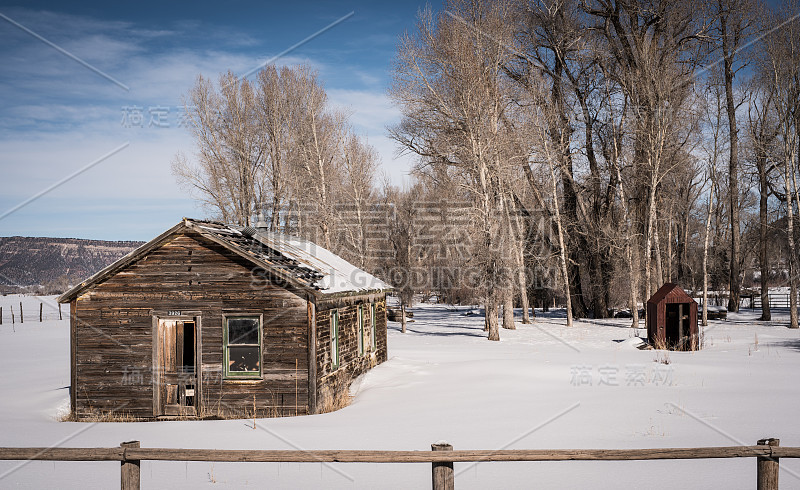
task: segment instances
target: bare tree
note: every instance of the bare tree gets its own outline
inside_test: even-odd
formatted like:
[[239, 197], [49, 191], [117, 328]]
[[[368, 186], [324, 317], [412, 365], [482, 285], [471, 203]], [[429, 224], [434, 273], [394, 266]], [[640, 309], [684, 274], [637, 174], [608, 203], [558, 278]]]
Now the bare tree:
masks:
[[709, 165], [708, 179], [710, 183], [707, 201], [707, 213], [705, 225], [705, 229], [703, 249], [703, 300], [702, 325], [707, 327], [708, 323], [708, 254], [709, 240], [711, 229], [711, 222], [714, 199], [714, 192], [716, 180], [714, 164]]
[[797, 159], [800, 152], [800, 76], [800, 23], [795, 15], [800, 6], [796, 0], [773, 13], [771, 20], [776, 29], [764, 38], [764, 58], [760, 65], [764, 77], [774, 94], [774, 107], [778, 125], [777, 137], [781, 152], [781, 165], [783, 172], [783, 190], [787, 221], [787, 235], [789, 252], [790, 328], [798, 328], [797, 299], [797, 260], [794, 233], [794, 205], [800, 203], [793, 196], [797, 191], [796, 181]]
[[713, 0], [708, 3], [715, 22], [710, 33], [722, 62], [722, 79], [725, 95], [725, 106], [727, 114], [729, 146], [728, 151], [729, 162], [728, 171], [729, 222], [731, 231], [730, 250], [729, 298], [728, 311], [738, 311], [740, 299], [740, 247], [741, 235], [739, 171], [739, 130], [737, 122], [737, 111], [744, 102], [744, 98], [735, 94], [735, 83], [738, 72], [746, 66], [745, 54], [741, 49], [747, 45], [753, 30], [754, 3], [750, 0]]
[[171, 164], [173, 172], [181, 183], [196, 191], [196, 197], [225, 221], [249, 226], [261, 199], [260, 191], [258, 187], [266, 156], [265, 139], [258, 122], [254, 90], [248, 80], [239, 80], [233, 73], [229, 72], [219, 77], [219, 90], [207, 79], [198, 76], [196, 84], [189, 94], [185, 105], [190, 122], [191, 131], [197, 144], [196, 165], [192, 164], [186, 156], [179, 153]]
[[566, 303], [566, 313], [567, 317], [566, 324], [570, 328], [573, 324], [573, 319], [570, 289], [570, 279], [567, 264], [567, 258], [566, 241], [564, 237], [564, 228], [559, 207], [559, 201], [556, 176], [556, 165], [552, 164], [552, 159], [547, 159], [550, 165], [550, 169], [552, 189], [552, 194], [554, 202], [553, 208], [555, 212], [559, 246], [559, 255], [561, 267], [561, 271], [564, 284]]
[[327, 248], [332, 248], [332, 233], [335, 221], [334, 207], [342, 163], [342, 150], [347, 134], [347, 116], [343, 113], [329, 108], [326, 94], [314, 72], [307, 72], [298, 77], [297, 95], [293, 100], [299, 108], [293, 121], [296, 133], [293, 140], [294, 148], [292, 161], [293, 173], [296, 177], [295, 182], [298, 187], [294, 193], [305, 206], [308, 212], [307, 219], [314, 228], [307, 231]]
[[343, 211], [350, 216], [346, 219], [340, 219], [346, 240], [348, 249], [356, 251], [353, 261], [358, 263], [359, 267], [366, 270], [375, 265], [368, 263], [368, 249], [367, 236], [369, 224], [369, 210], [373, 197], [374, 187], [373, 183], [376, 170], [379, 163], [379, 158], [375, 149], [361, 141], [356, 135], [350, 133], [344, 144], [342, 157], [343, 183], [343, 201], [348, 204]]
[[469, 192], [474, 199], [481, 246], [478, 254], [485, 291], [485, 322], [489, 340], [499, 340], [498, 304], [510, 282], [498, 238], [505, 227], [501, 227], [504, 202], [502, 196], [503, 168], [508, 160], [506, 129], [502, 123], [507, 111], [513, 107], [503, 84], [500, 69], [510, 55], [507, 46], [513, 44], [513, 32], [508, 21], [508, 4], [504, 2], [466, 2], [455, 1], [447, 3], [447, 13], [436, 16], [429, 10], [422, 11], [415, 36], [405, 35], [401, 41], [390, 95], [400, 106], [403, 116], [401, 124], [391, 130], [392, 137], [406, 149], [421, 156], [421, 166], [453, 166], [465, 174]]
[[643, 179], [638, 185], [644, 195], [639, 197], [638, 214], [644, 237], [645, 298], [650, 297], [653, 279], [653, 259], [658, 211], [658, 188], [665, 173], [672, 169], [671, 159], [687, 142], [692, 129], [684, 124], [688, 115], [689, 89], [694, 80], [693, 68], [702, 58], [702, 44], [707, 27], [694, 16], [695, 5], [690, 2], [617, 2], [599, 0], [585, 3], [585, 11], [596, 20], [593, 28], [604, 35], [605, 49], [609, 54], [606, 71], [630, 99], [631, 122], [634, 133], [634, 166]]
[[291, 127], [295, 106], [288, 96], [291, 87], [296, 85], [296, 71], [286, 67], [279, 70], [273, 65], [269, 65], [258, 73], [259, 89], [257, 95], [259, 126], [266, 138], [265, 144], [268, 158], [264, 168], [262, 188], [263, 192], [261, 206], [269, 215], [271, 230], [277, 231], [280, 224], [280, 216], [290, 192], [290, 171], [288, 167], [293, 145]]
[[770, 257], [769, 250], [769, 216], [768, 202], [772, 187], [770, 176], [775, 166], [771, 161], [771, 155], [778, 128], [774, 119], [772, 108], [774, 94], [770, 89], [770, 85], [762, 84], [752, 96], [748, 109], [749, 135], [759, 182], [759, 252], [758, 256], [760, 273], [760, 292], [762, 313], [759, 320], [766, 321], [771, 320], [769, 289], [769, 278], [770, 272], [769, 261]]
[[[347, 122], [347, 114], [329, 107], [326, 93], [315, 71], [304, 65], [292, 68], [268, 66], [259, 73], [255, 82], [237, 78], [230, 72], [221, 76], [217, 86], [201, 76], [188, 95], [186, 105], [197, 147], [195, 160], [178, 153], [173, 162], [173, 171], [181, 182], [196, 191], [197, 197], [221, 220], [242, 225], [251, 225], [256, 214], [264, 212], [268, 217], [271, 230], [293, 232], [316, 241], [366, 267], [365, 215], [372, 199], [373, 178], [378, 161], [377, 152], [353, 132]], [[335, 212], [344, 208], [355, 209], [354, 216]], [[333, 230], [346, 230], [334, 237]]]

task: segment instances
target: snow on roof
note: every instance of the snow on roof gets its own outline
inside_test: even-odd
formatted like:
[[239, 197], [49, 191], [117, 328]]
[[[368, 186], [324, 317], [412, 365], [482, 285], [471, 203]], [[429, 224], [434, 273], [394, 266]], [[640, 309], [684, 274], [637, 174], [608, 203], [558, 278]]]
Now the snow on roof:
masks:
[[234, 226], [212, 221], [187, 220], [192, 226], [202, 232], [212, 234], [230, 245], [244, 250], [299, 279], [324, 294], [332, 294], [348, 292], [375, 291], [390, 290], [391, 286], [319, 245], [308, 240], [286, 234], [271, 232], [259, 228]]
[[266, 246], [277, 251], [284, 256], [319, 273], [321, 277], [314, 282], [314, 286], [328, 294], [355, 291], [386, 290], [391, 289], [389, 285], [379, 279], [315, 243], [305, 239], [288, 235], [259, 230], [253, 237]]
[[67, 302], [109, 276], [114, 274], [160, 245], [172, 235], [188, 228], [285, 278], [289, 279], [301, 287], [310, 289], [324, 295], [340, 293], [353, 293], [391, 290], [391, 286], [326, 249], [307, 240], [287, 235], [267, 232], [256, 228], [235, 226], [213, 221], [184, 218], [181, 222], [66, 292], [58, 298], [58, 302]]

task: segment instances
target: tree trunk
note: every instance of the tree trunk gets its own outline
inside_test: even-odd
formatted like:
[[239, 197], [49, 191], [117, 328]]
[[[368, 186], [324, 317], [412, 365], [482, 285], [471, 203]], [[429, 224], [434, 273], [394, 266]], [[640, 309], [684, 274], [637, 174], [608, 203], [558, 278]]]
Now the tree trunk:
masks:
[[504, 291], [503, 306], [503, 328], [508, 329], [515, 329], [513, 305], [513, 299], [514, 295], [513, 288], [509, 287]]
[[796, 250], [794, 236], [793, 197], [792, 197], [790, 172], [794, 172], [793, 162], [794, 158], [792, 154], [784, 163], [784, 182], [786, 194], [787, 220], [787, 230], [789, 254], [789, 274], [790, 296], [790, 328], [798, 328], [797, 301], [797, 281], [795, 276], [796, 272]]
[[[511, 280], [515, 279], [516, 285], [519, 291], [522, 310], [522, 323], [527, 324], [531, 323], [530, 319], [526, 267], [523, 249], [524, 236], [524, 230], [520, 222], [519, 211], [513, 200], [509, 200], [507, 207], [506, 205], [509, 229], [509, 236], [512, 246], [512, 252], [514, 255], [514, 261], [516, 266], [512, 274], [517, 276]], [[510, 211], [513, 210], [513, 218]]]
[[551, 100], [556, 113], [557, 123], [551, 124], [550, 135], [553, 145], [556, 149], [560, 164], [565, 218], [564, 222], [559, 217], [560, 225], [568, 227], [567, 232], [573, 243], [569, 243], [568, 259], [566, 263], [569, 276], [567, 293], [574, 317], [582, 318], [586, 316], [586, 304], [583, 297], [581, 284], [580, 265], [583, 253], [588, 249], [585, 239], [579, 234], [570, 233], [578, 222], [578, 213], [577, 196], [572, 186], [573, 170], [572, 154], [570, 144], [572, 131], [567, 113], [561, 84], [564, 69], [561, 59], [557, 56], [554, 63], [554, 75], [551, 96]]
[[673, 283], [673, 253], [672, 249], [673, 237], [673, 220], [672, 205], [669, 212], [667, 240], [666, 261], [666, 282]]
[[[498, 315], [498, 305], [495, 297], [491, 297], [487, 299], [487, 303], [485, 307], [485, 330], [488, 331], [488, 340], [493, 341], [500, 341]], [[492, 296], [496, 296], [493, 293]]]
[[734, 99], [732, 85], [734, 76], [733, 67], [733, 58], [735, 54], [735, 46], [731, 46], [728, 37], [728, 12], [721, 16], [720, 21], [722, 40], [725, 90], [726, 96], [726, 107], [728, 116], [730, 145], [729, 150], [729, 217], [731, 229], [729, 293], [728, 312], [739, 312], [740, 292], [740, 269], [739, 265], [740, 237], [739, 190], [738, 179], [738, 129], [736, 119], [736, 105]]
[[578, 241], [568, 248], [568, 254], [567, 263], [569, 278], [569, 284], [570, 306], [572, 315], [577, 318], [586, 318], [588, 309], [582, 290], [581, 284], [580, 263], [583, 257], [580, 250], [585, 250], [585, 241], [578, 237], [572, 241]]
[[634, 252], [632, 241], [630, 234], [630, 224], [626, 241], [626, 252], [628, 261], [630, 277], [629, 303], [629, 307], [631, 311], [632, 319], [631, 328], [638, 328], [639, 324], [638, 294], [639, 290], [638, 276], [639, 272], [638, 267], [635, 267], [636, 254]]
[[524, 258], [521, 251], [521, 246], [518, 246], [518, 263], [523, 264], [518, 267], [516, 274], [517, 274], [517, 282], [520, 293], [520, 299], [522, 310], [522, 324], [530, 324], [531, 322], [530, 304], [528, 294], [528, 283], [524, 265]]
[[712, 176], [710, 191], [709, 192], [707, 215], [705, 226], [705, 232], [703, 252], [703, 302], [702, 323], [703, 327], [708, 325], [708, 251], [711, 226], [711, 221], [713, 205], [714, 187], [714, 181]]
[[[528, 296], [527, 287], [527, 282], [526, 275], [523, 269], [518, 272], [518, 282], [520, 291], [521, 305], [523, 313], [522, 314], [522, 324], [531, 324], [531, 311], [530, 304]], [[535, 318], [535, 311], [533, 315]]]
[[602, 245], [597, 239], [594, 244], [594, 249], [588, 253], [589, 268], [591, 275], [592, 294], [591, 303], [593, 315], [594, 318], [606, 318], [608, 315], [608, 305], [606, 301], [606, 292], [604, 288], [605, 281], [603, 276], [611, 272], [606, 268], [611, 265], [604, 262], [603, 253], [601, 249]]
[[656, 268], [656, 278], [657, 286], [659, 287], [665, 282], [664, 278], [663, 263], [660, 244], [660, 240], [657, 222], [654, 228], [654, 240], [655, 246]]
[[[638, 328], [639, 321], [638, 308], [638, 270], [635, 264], [634, 242], [632, 217], [629, 209], [619, 166], [615, 163], [614, 168], [617, 175], [619, 199], [623, 210], [623, 217], [625, 224], [625, 251], [629, 274], [629, 306], [632, 317], [632, 321], [631, 328]], [[619, 150], [616, 144], [617, 140], [615, 137], [615, 155], [619, 155]]]
[[760, 241], [759, 246], [759, 263], [761, 274], [760, 287], [761, 305], [762, 313], [759, 320], [764, 321], [771, 321], [771, 316], [769, 294], [769, 272], [768, 253], [769, 249], [768, 240], [768, 203], [769, 191], [767, 177], [767, 157], [763, 150], [759, 148], [757, 158], [757, 164], [759, 175], [760, 205], [759, 212], [760, 229], [759, 234]]
[[652, 239], [656, 213], [656, 203], [657, 167], [653, 167], [651, 161], [651, 174], [647, 205], [647, 220], [645, 234], [645, 245], [644, 249], [645, 269], [645, 301], [651, 297], [652, 263]]
[[567, 326], [571, 328], [573, 321], [573, 317], [570, 282], [570, 277], [567, 262], [567, 254], [560, 210], [559, 210], [556, 180], [554, 172], [551, 165], [552, 187], [558, 235], [559, 241], [561, 266], [564, 283], [564, 292], [566, 299], [566, 304]]

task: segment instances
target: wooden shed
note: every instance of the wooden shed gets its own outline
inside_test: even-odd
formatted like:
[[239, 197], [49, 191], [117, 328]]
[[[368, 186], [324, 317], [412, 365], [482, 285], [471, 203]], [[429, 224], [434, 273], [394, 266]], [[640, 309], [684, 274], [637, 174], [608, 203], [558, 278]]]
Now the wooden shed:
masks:
[[665, 283], [647, 302], [646, 318], [649, 342], [658, 348], [667, 348], [673, 350], [698, 350], [698, 344], [698, 304], [679, 286], [672, 283]]
[[63, 294], [58, 302], [71, 304], [71, 408], [77, 419], [104, 414], [149, 419], [176, 417], [262, 417], [320, 413], [338, 408], [347, 395], [351, 380], [387, 359], [386, 294], [390, 286], [310, 241], [250, 227], [245, 228], [185, 218], [177, 225]]

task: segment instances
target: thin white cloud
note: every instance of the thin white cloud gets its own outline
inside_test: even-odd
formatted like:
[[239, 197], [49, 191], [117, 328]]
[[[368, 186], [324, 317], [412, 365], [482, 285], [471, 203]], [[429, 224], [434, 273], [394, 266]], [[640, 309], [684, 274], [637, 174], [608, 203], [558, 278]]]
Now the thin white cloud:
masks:
[[351, 114], [350, 121], [357, 133], [366, 136], [371, 144], [381, 156], [381, 168], [390, 178], [398, 184], [407, 181], [414, 159], [411, 155], [398, 155], [398, 149], [394, 141], [389, 138], [386, 128], [400, 122], [401, 114], [385, 93], [376, 91], [337, 89], [329, 89], [328, 93], [332, 104], [346, 110]]
[[[191, 156], [195, 148], [186, 128], [176, 128], [183, 95], [192, 87], [198, 74], [215, 80], [222, 71], [245, 72], [286, 46], [261, 50], [258, 41], [242, 33], [208, 30], [207, 40], [221, 40], [194, 46], [180, 36], [197, 36], [204, 24], [193, 21], [173, 22], [168, 29], [147, 29], [126, 21], [103, 21], [87, 17], [44, 11], [8, 8], [2, 12], [90, 63], [94, 63], [131, 87], [128, 93], [8, 23], [0, 27], [0, 43], [8, 48], [0, 51], [0, 62], [5, 67], [0, 76], [0, 163], [6, 185], [0, 203], [7, 209], [128, 140], [131, 146], [28, 206], [18, 217], [8, 217], [0, 225], [1, 229], [27, 229], [31, 216], [46, 212], [47, 207], [72, 208], [77, 218], [90, 209], [110, 215], [120, 214], [120, 206], [141, 206], [144, 213], [145, 203], [170, 202], [166, 212], [198, 216], [199, 211], [185, 190], [180, 189], [170, 171], [170, 162], [178, 151]], [[365, 136], [381, 155], [383, 171], [398, 183], [407, 178], [411, 157], [397, 157], [394, 144], [386, 135], [385, 126], [398, 123], [400, 115], [380, 89], [364, 90], [328, 88], [331, 103], [352, 110], [351, 122], [358, 134]], [[292, 54], [281, 59], [278, 64], [291, 66], [306, 62], [319, 71], [321, 80], [341, 69], [324, 62]], [[169, 129], [149, 126], [148, 109], [155, 106], [167, 107]], [[379, 77], [365, 70], [353, 69], [353, 86], [379, 87]], [[137, 106], [144, 112], [142, 127], [124, 127], [124, 107]], [[172, 216], [167, 226], [180, 217]]]
[[345, 109], [349, 109], [352, 113], [351, 122], [357, 125], [369, 130], [370, 134], [383, 134], [387, 125], [395, 124], [400, 121], [401, 114], [399, 110], [393, 106], [389, 98], [383, 92], [360, 90], [336, 89], [327, 89], [329, 97], [332, 104]]

